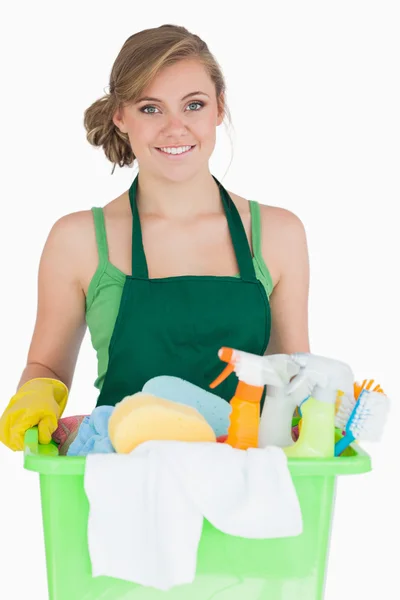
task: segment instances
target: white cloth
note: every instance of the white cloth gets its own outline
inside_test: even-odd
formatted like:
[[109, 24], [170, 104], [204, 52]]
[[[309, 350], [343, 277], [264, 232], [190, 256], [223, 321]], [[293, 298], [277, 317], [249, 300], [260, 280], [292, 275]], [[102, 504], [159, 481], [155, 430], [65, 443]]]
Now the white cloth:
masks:
[[183, 584], [192, 583], [196, 574], [197, 551], [204, 518], [224, 533], [247, 538], [268, 538], [296, 536], [302, 533], [303, 524], [300, 506], [283, 449], [271, 446], [261, 449], [237, 450], [226, 444], [165, 441], [149, 441], [140, 445], [130, 454], [89, 454], [86, 459], [85, 490], [89, 503], [88, 542], [93, 576], [109, 576], [164, 590]]

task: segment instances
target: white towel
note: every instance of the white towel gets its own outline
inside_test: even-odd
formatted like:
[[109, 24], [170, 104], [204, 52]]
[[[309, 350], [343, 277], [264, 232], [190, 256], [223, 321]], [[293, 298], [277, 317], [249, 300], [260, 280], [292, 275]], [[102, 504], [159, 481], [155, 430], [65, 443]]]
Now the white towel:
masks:
[[85, 490], [89, 503], [88, 542], [93, 576], [111, 576], [165, 591], [177, 585], [192, 583], [196, 574], [197, 551], [204, 518], [224, 533], [247, 538], [270, 538], [296, 536], [302, 533], [303, 524], [299, 502], [288, 467], [286, 456], [281, 448], [271, 446], [261, 449], [237, 450], [226, 444], [165, 441], [149, 441], [140, 445], [130, 454], [89, 454], [86, 459]]

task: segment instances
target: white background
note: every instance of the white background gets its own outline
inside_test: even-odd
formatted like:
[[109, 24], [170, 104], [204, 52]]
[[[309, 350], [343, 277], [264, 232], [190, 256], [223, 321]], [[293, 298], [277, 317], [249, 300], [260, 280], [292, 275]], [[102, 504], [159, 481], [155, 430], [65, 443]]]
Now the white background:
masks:
[[[274, 2], [248, 1], [236, 9], [229, 2], [104, 2], [18, 2], [1, 9], [1, 178], [0, 249], [1, 413], [14, 392], [23, 369], [36, 315], [37, 268], [44, 243], [52, 224], [63, 214], [104, 204], [128, 188], [134, 173], [129, 169], [117, 169], [111, 178], [112, 167], [102, 152], [87, 144], [82, 122], [84, 109], [104, 93], [113, 61], [127, 37], [142, 29], [167, 23], [182, 24], [205, 39], [225, 72], [234, 131], [219, 127], [217, 146], [209, 167], [229, 190], [262, 203], [283, 206], [299, 215], [307, 230], [311, 271], [310, 302], [310, 335], [312, 352], [348, 361], [357, 379], [374, 378], [393, 400], [390, 418], [382, 443], [363, 445], [373, 458], [372, 474], [340, 478], [328, 569], [326, 600], [355, 598], [374, 599], [388, 589], [390, 598], [398, 597], [400, 507], [398, 458], [400, 414], [398, 403], [399, 338], [399, 244], [398, 240], [400, 103], [399, 82], [399, 5], [396, 1]], [[47, 595], [38, 476], [23, 469], [21, 455], [0, 446], [0, 597], [45, 599]], [[83, 344], [66, 414], [80, 414], [93, 410], [96, 394], [93, 384], [96, 376], [95, 354], [87, 336]]]

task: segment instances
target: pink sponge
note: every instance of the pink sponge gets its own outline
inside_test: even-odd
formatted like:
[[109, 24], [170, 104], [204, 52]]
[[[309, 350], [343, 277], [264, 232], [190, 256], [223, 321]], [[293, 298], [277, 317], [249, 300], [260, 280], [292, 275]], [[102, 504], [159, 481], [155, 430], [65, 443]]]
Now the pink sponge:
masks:
[[58, 449], [59, 455], [66, 455], [71, 444], [75, 440], [80, 426], [82, 422], [86, 415], [79, 415], [77, 416], [73, 416], [62, 418], [58, 421], [58, 428], [53, 432], [52, 437], [53, 441], [58, 444], [59, 448]]

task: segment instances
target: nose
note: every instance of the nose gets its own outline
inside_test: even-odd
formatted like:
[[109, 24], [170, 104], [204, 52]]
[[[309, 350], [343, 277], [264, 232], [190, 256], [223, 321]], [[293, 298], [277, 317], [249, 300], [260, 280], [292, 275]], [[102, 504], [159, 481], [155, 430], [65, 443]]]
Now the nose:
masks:
[[165, 125], [164, 130], [165, 135], [174, 136], [186, 132], [186, 126], [183, 118], [179, 115], [170, 114], [167, 118], [167, 121]]

